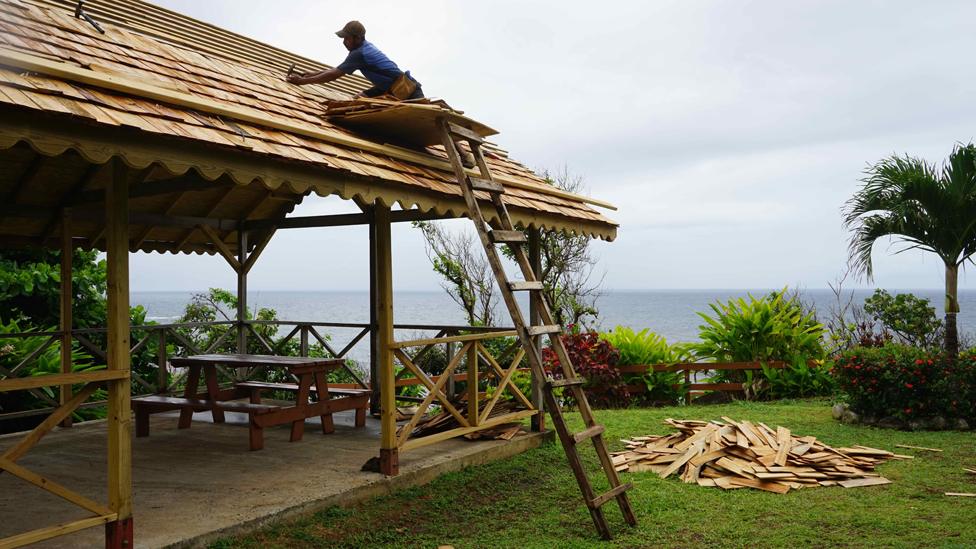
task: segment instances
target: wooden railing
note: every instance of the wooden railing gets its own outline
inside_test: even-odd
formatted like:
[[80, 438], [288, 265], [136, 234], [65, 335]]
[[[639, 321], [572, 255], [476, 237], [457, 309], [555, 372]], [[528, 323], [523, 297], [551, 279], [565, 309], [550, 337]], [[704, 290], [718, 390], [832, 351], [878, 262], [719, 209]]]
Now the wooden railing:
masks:
[[[743, 371], [761, 371], [764, 364], [767, 368], [778, 369], [786, 368], [786, 363], [782, 361], [753, 362], [715, 363], [687, 363], [620, 366], [616, 368], [623, 374], [644, 374], [650, 371], [669, 373], [684, 372], [684, 383], [679, 386], [685, 390], [685, 403], [689, 403], [693, 392], [708, 391], [720, 391], [731, 392], [744, 390], [744, 383], [695, 383], [692, 379], [692, 372]], [[632, 393], [646, 392], [646, 385], [626, 385], [627, 390]]]
[[[396, 446], [401, 452], [506, 423], [515, 422], [540, 413], [531, 400], [511, 380], [525, 357], [515, 330], [491, 329], [480, 333], [451, 335], [448, 330], [442, 330], [433, 338], [395, 342], [389, 346], [396, 360], [403, 367], [396, 376], [396, 386], [423, 385], [428, 393], [424, 398], [397, 396], [398, 400], [413, 400], [419, 403], [410, 420], [399, 428], [396, 437]], [[411, 433], [434, 403], [444, 412], [452, 415], [458, 426], [435, 434], [412, 438]], [[440, 375], [431, 375], [418, 365], [426, 354], [437, 345], [447, 345], [446, 366]], [[500, 400], [506, 393], [517, 401], [521, 409], [508, 412], [494, 413]], [[499, 338], [514, 338], [496, 357], [485, 345], [485, 341]], [[462, 411], [454, 405], [458, 402], [454, 384], [458, 381], [465, 381], [466, 405]], [[492, 395], [482, 407], [482, 384], [493, 388]], [[406, 350], [420, 348], [411, 355]], [[464, 373], [458, 375], [457, 368], [463, 368]]]
[[[170, 393], [177, 391], [183, 386], [185, 372], [180, 369], [170, 369], [169, 358], [197, 354], [213, 353], [228, 346], [234, 347], [235, 338], [242, 326], [234, 320], [214, 322], [155, 324], [131, 327], [131, 355], [135, 355], [155, 346], [154, 355], [148, 365], [134, 363], [131, 380], [133, 394]], [[291, 348], [301, 356], [307, 356], [316, 345], [333, 357], [348, 358], [350, 351], [371, 334], [370, 324], [361, 323], [321, 322], [276, 320], [272, 321], [246, 321], [242, 327], [264, 353], [279, 355], [297, 340], [297, 348]], [[58, 398], [43, 390], [46, 386], [61, 386], [67, 393], [63, 400], [70, 398], [72, 379], [81, 372], [61, 374], [57, 381], [52, 375], [31, 376], [29, 366], [64, 337], [61, 331], [0, 334], [0, 348], [8, 341], [19, 338], [45, 338], [33, 351], [21, 357], [13, 367], [0, 367], [0, 378], [10, 388], [12, 382], [30, 392], [43, 407], [21, 410], [0, 410], [0, 421], [49, 414], [60, 405]], [[95, 364], [105, 364], [107, 356], [101, 341], [107, 333], [107, 328], [72, 329], [71, 337]], [[460, 326], [404, 324], [393, 327], [397, 330], [436, 332], [435, 338], [456, 335], [464, 331], [491, 333], [504, 328], [475, 328]], [[353, 383], [340, 383], [335, 385], [350, 388], [371, 388], [365, 373], [350, 366], [348, 359], [344, 370]], [[221, 377], [228, 382], [244, 381], [258, 374], [259, 370], [221, 370]], [[352, 331], [354, 335], [341, 347], [331, 339], [325, 329]], [[209, 329], [215, 332], [211, 340], [201, 344], [184, 332], [194, 329]], [[76, 409], [101, 407], [106, 401], [90, 400], [78, 405]], [[275, 326], [279, 335], [269, 337], [259, 329], [263, 326]], [[415, 378], [398, 379], [397, 386], [404, 387], [421, 382]], [[404, 395], [403, 400], [413, 399]]]

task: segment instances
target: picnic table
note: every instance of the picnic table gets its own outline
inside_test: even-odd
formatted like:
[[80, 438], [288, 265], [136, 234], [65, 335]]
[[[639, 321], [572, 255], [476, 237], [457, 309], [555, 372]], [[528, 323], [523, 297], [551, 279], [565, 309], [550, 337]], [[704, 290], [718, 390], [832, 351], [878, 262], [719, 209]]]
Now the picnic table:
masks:
[[[261, 450], [264, 444], [263, 429], [267, 427], [291, 423], [290, 441], [302, 440], [305, 419], [320, 416], [324, 435], [334, 432], [333, 412], [354, 409], [356, 412], [355, 427], [364, 427], [370, 392], [364, 389], [329, 389], [326, 375], [343, 364], [343, 359], [241, 354], [206, 354], [171, 359], [171, 366], [188, 369], [183, 397], [152, 395], [133, 399], [132, 404], [136, 417], [136, 437], [149, 436], [149, 414], [180, 409], [178, 428], [183, 429], [190, 428], [193, 412], [210, 411], [215, 424], [225, 422], [224, 412], [236, 412], [247, 413], [249, 417], [250, 450]], [[297, 379], [298, 383], [275, 383], [255, 381], [238, 382], [229, 388], [222, 388], [218, 381], [218, 367], [231, 368], [284, 368]], [[261, 396], [264, 391], [291, 392], [297, 394], [293, 405], [269, 404], [262, 403]], [[201, 373], [205, 383], [205, 392], [200, 392]], [[246, 397], [249, 402], [237, 402]], [[317, 395], [316, 401], [311, 398], [313, 393]]]

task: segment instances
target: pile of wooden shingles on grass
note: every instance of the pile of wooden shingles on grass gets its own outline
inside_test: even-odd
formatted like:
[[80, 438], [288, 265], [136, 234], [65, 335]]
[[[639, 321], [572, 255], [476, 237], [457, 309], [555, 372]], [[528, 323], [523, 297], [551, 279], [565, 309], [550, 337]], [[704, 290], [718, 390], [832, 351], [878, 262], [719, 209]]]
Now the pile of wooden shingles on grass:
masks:
[[613, 462], [617, 471], [626, 472], [652, 471], [665, 478], [677, 473], [684, 482], [726, 489], [751, 488], [783, 494], [792, 489], [821, 486], [859, 487], [886, 484], [892, 482], [873, 471], [877, 465], [891, 459], [912, 459], [912, 457], [868, 447], [833, 448], [810, 436], [796, 437], [785, 427], [770, 428], [763, 423], [738, 422], [724, 416], [721, 421], [678, 420], [668, 419], [664, 421], [679, 431], [669, 435], [636, 437], [622, 441], [628, 446], [626, 451], [613, 453]]

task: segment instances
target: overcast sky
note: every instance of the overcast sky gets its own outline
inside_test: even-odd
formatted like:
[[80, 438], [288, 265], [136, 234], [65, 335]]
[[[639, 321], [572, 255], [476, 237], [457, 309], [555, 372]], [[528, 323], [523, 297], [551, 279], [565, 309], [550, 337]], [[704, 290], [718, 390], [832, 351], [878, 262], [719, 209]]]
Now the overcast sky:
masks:
[[[335, 66], [347, 53], [333, 33], [351, 18], [364, 22], [370, 40], [421, 81], [428, 96], [438, 96], [502, 132], [495, 140], [517, 159], [536, 170], [565, 168], [584, 178], [589, 194], [620, 206], [608, 215], [621, 224], [617, 241], [593, 245], [608, 289], [824, 287], [844, 271], [847, 236], [840, 223], [840, 206], [858, 187], [865, 166], [893, 153], [907, 153], [940, 162], [957, 142], [976, 138], [975, 3], [899, 1], [521, 1], [460, 2], [456, 1], [156, 0], [160, 5]], [[366, 228], [280, 231], [251, 274], [251, 289], [366, 289], [367, 271]], [[231, 271], [221, 259], [137, 254], [132, 259], [132, 283], [135, 290], [198, 289], [214, 286], [234, 287]], [[872, 286], [891, 288], [940, 288], [945, 274], [937, 257], [915, 252], [892, 257], [887, 242], [875, 246], [876, 280]], [[400, 226], [394, 232], [395, 285], [399, 289], [436, 289], [439, 282], [430, 270], [419, 233]], [[350, 209], [336, 199], [311, 199], [296, 212], [306, 215]], [[976, 288], [973, 268], [961, 277], [961, 288]]]

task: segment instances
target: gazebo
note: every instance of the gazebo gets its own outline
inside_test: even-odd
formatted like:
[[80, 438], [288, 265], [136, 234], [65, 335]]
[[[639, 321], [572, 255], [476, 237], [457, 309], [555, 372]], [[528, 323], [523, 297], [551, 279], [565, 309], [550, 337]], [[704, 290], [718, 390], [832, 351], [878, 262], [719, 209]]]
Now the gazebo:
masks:
[[[16, 369], [0, 371], [0, 392], [59, 387], [60, 397], [40, 426], [0, 457], [0, 470], [24, 479], [90, 511], [93, 517], [0, 540], [0, 545], [30, 543], [105, 523], [107, 546], [120, 547], [132, 542], [130, 393], [134, 381], [130, 372], [130, 352], [142, 342], [129, 340], [129, 252], [220, 254], [237, 273], [238, 316], [233, 326], [239, 350], [255, 335], [245, 316], [248, 273], [277, 230], [358, 225], [369, 228], [371, 317], [369, 326], [371, 406], [382, 416], [381, 473], [395, 475], [398, 452], [499, 424], [475, 405], [469, 426], [422, 440], [397, 435], [394, 364], [405, 347], [468, 342], [505, 333], [497, 330], [451, 338], [397, 342], [393, 338], [391, 223], [465, 217], [466, 206], [442, 147], [409, 148], [351, 132], [323, 119], [322, 100], [344, 99], [367, 87], [367, 81], [352, 76], [315, 88], [298, 88], [283, 82], [282, 73], [294, 62], [302, 71], [325, 68], [321, 64], [139, 0], [81, 3], [53, 0], [0, 0], [0, 194], [0, 248], [52, 248], [62, 251], [62, 323], [50, 340], [62, 342], [62, 374], [24, 378]], [[45, 434], [61, 423], [101, 385], [108, 385], [108, 504], [94, 502], [15, 463]], [[487, 162], [504, 186], [512, 218], [537, 245], [540, 231], [562, 231], [609, 240], [615, 239], [617, 225], [593, 207], [612, 208], [611, 204], [558, 190], [497, 147], [487, 147]], [[70, 346], [80, 335], [71, 324], [71, 252], [75, 247], [106, 252], [109, 288], [105, 371], [72, 372]], [[361, 213], [302, 217], [288, 216], [296, 206], [313, 195], [354, 201]], [[530, 417], [541, 428], [541, 399], [534, 390], [526, 408], [507, 420]], [[477, 365], [477, 345], [464, 347]], [[301, 332], [307, 348], [308, 328]], [[159, 365], [165, 378], [165, 356]]]

